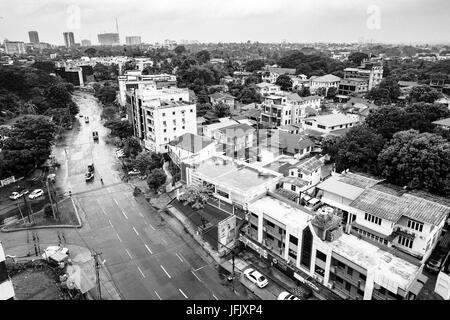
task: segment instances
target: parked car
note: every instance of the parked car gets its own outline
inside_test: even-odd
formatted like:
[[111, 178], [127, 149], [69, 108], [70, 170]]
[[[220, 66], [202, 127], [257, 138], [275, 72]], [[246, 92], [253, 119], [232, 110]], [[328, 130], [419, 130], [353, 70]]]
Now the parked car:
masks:
[[141, 173], [139, 170], [135, 169], [134, 169], [130, 171], [129, 170], [128, 175], [134, 176], [132, 175], [140, 175]]
[[86, 182], [91, 181], [94, 177], [94, 173], [92, 172], [89, 172], [85, 173], [85, 180]]
[[35, 189], [34, 191], [30, 193], [29, 198], [31, 199], [35, 199], [43, 195], [44, 195], [44, 191], [41, 189]]
[[79, 116], [81, 118], [83, 118], [83, 114], [80, 113]]
[[8, 197], [12, 200], [16, 200], [20, 198], [25, 194], [17, 192], [12, 192], [10, 196]]
[[246, 270], [245, 269], [244, 274], [247, 278], [248, 279], [255, 284], [260, 288], [263, 288], [268, 285], [268, 280], [260, 273], [254, 269], [252, 268], [250, 268]]
[[285, 291], [281, 293], [280, 294], [277, 299], [278, 300], [302, 300], [292, 294], [286, 291]]
[[433, 252], [430, 256], [425, 266], [427, 270], [431, 272], [432, 273], [437, 273], [439, 272], [445, 257], [445, 252], [444, 252], [439, 248]]
[[89, 123], [89, 118], [87, 115], [85, 118], [85, 123]]

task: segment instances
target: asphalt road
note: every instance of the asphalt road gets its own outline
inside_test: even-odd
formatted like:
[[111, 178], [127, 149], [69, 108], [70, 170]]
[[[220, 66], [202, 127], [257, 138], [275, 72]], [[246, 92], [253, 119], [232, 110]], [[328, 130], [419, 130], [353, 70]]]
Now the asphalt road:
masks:
[[[79, 122], [54, 149], [54, 155], [62, 165], [57, 172], [57, 185], [61, 192], [71, 191], [84, 223], [84, 227], [78, 230], [71, 229], [57, 230], [53, 229], [36, 231], [42, 250], [47, 245], [54, 245], [58, 242], [81, 245], [101, 253], [106, 267], [123, 299], [208, 299], [212, 300], [245, 299], [244, 295], [235, 295], [220, 277], [214, 262], [202, 252], [202, 248], [191, 238], [182, 235], [182, 226], [174, 232], [173, 222], [169, 223], [144, 201], [134, 198], [132, 194], [132, 186], [120, 180], [120, 165], [114, 154], [115, 148], [103, 142], [108, 130], [102, 126], [100, 119], [100, 107], [91, 94], [83, 93], [76, 93], [74, 99], [79, 105], [81, 115], [89, 117], [90, 122], [86, 124], [83, 118], [78, 118]], [[0, 235], [6, 251], [25, 254], [34, 250], [33, 233], [25, 231]], [[92, 161], [95, 166], [95, 180], [86, 184], [83, 178], [88, 166]], [[99, 132], [99, 142], [94, 142], [91, 135], [94, 130]], [[104, 177], [104, 186], [100, 182], [100, 176]]]

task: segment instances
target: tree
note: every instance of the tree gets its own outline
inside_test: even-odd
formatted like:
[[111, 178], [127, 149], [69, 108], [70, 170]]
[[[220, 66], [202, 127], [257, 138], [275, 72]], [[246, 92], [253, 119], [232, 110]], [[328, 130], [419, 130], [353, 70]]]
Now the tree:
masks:
[[381, 152], [378, 157], [382, 176], [392, 183], [402, 186], [407, 186], [411, 188], [425, 189], [434, 193], [446, 196], [450, 196], [450, 143], [438, 135], [430, 133], [420, 133], [415, 130], [397, 132]]
[[288, 75], [284, 74], [285, 75], [280, 75], [277, 79], [275, 84], [280, 86], [280, 89], [284, 91], [288, 91], [288, 90], [292, 89], [292, 81], [290, 77]]
[[404, 108], [404, 109], [407, 114], [406, 120], [408, 128], [414, 129], [420, 132], [432, 132], [436, 126], [431, 122], [441, 119], [450, 117], [450, 111], [446, 105], [440, 104], [436, 104], [420, 102], [421, 103], [415, 103]]
[[239, 93], [237, 96], [237, 100], [244, 104], [257, 103], [261, 103], [262, 101], [262, 97], [254, 88], [248, 87], [244, 87]]
[[192, 185], [187, 187], [184, 193], [180, 197], [180, 201], [182, 201], [184, 205], [191, 205], [192, 208], [196, 209], [200, 209], [204, 207], [210, 197], [212, 196], [213, 192], [212, 188], [209, 188], [203, 185], [199, 186]]
[[324, 97], [325, 96], [327, 91], [325, 87], [318, 87], [320, 88], [316, 89], [315, 93], [316, 95]]
[[302, 86], [296, 91], [297, 93], [300, 97], [304, 97], [311, 96], [310, 89], [311, 88], [304, 86]]
[[210, 103], [197, 103], [197, 117], [201, 117], [205, 115], [208, 111], [212, 110], [212, 107]]
[[144, 174], [148, 174], [151, 171], [158, 168], [161, 168], [163, 164], [163, 156], [160, 154], [146, 151], [139, 153], [136, 158], [132, 160], [132, 166], [139, 171]]
[[118, 108], [114, 106], [105, 106], [107, 107], [103, 107], [101, 114], [101, 118], [107, 120], [107, 121], [116, 119], [118, 115]]
[[382, 80], [378, 86], [374, 88], [367, 94], [367, 98], [374, 101], [375, 104], [380, 105], [384, 105], [389, 104], [397, 100], [397, 98], [401, 95], [401, 91], [396, 78], [392, 77], [387, 77]]
[[109, 86], [102, 86], [98, 91], [95, 96], [104, 104], [108, 104], [112, 103], [116, 100], [117, 94], [116, 90], [113, 87]]
[[264, 65], [265, 67], [265, 62], [262, 60], [251, 60], [247, 62], [246, 63], [244, 67], [246, 71], [251, 72], [257, 71], [263, 69]]
[[210, 59], [210, 53], [206, 50], [200, 50], [195, 56], [198, 60], [199, 62], [204, 63], [208, 62]]
[[358, 52], [353, 52], [348, 56], [348, 60], [353, 62], [354, 63], [358, 65], [360, 65], [362, 61], [368, 58], [368, 56], [366, 53]]
[[422, 102], [433, 103], [437, 100], [442, 97], [442, 94], [436, 90], [428, 86], [424, 85], [425, 86], [418, 86], [413, 88], [410, 93], [408, 98], [409, 102]]
[[124, 142], [123, 149], [124, 155], [129, 158], [134, 158], [142, 151], [142, 147], [139, 142], [139, 141], [136, 137], [132, 136], [131, 137], [125, 138], [123, 144]]
[[147, 178], [147, 183], [150, 189], [156, 190], [162, 186], [166, 181], [167, 176], [166, 175], [163, 169], [153, 169], [150, 173]]
[[180, 55], [186, 52], [186, 48], [182, 45], [177, 46], [174, 50], [174, 52], [178, 55]]
[[390, 139], [396, 132], [408, 129], [407, 119], [407, 115], [405, 110], [398, 107], [389, 107], [385, 106], [371, 111], [367, 117], [365, 121], [368, 126], [373, 129], [379, 134], [380, 134], [386, 139]]
[[50, 87], [47, 92], [46, 96], [49, 101], [55, 108], [59, 108], [66, 107], [71, 100], [71, 96], [65, 83], [60, 83], [50, 86]]
[[123, 66], [123, 71], [132, 70], [136, 70], [138, 68], [135, 61], [133, 60], [129, 60], [125, 62]]
[[112, 135], [121, 138], [119, 139], [124, 139], [132, 136], [133, 134], [133, 127], [131, 123], [127, 120], [124, 120], [116, 119], [114, 120], [110, 120], [105, 122], [104, 126], [110, 129]]
[[85, 50], [84, 53], [86, 53], [88, 56], [89, 57], [91, 58], [95, 56], [97, 52], [98, 51], [94, 48], [89, 48]]
[[350, 129], [344, 136], [340, 137], [325, 138], [322, 144], [323, 152], [331, 156], [331, 160], [335, 162], [337, 171], [342, 171], [347, 169], [361, 171], [371, 173], [378, 173], [377, 160], [378, 154], [383, 148], [384, 144], [384, 140], [382, 136], [378, 134], [372, 129], [364, 125], [361, 125]]
[[325, 96], [329, 99], [334, 99], [337, 93], [337, 88], [335, 87], [330, 87], [329, 89], [328, 87], [327, 96]]
[[216, 115], [216, 116], [220, 118], [230, 116], [231, 114], [230, 107], [226, 104], [222, 102], [216, 103], [218, 104], [213, 105], [213, 111]]

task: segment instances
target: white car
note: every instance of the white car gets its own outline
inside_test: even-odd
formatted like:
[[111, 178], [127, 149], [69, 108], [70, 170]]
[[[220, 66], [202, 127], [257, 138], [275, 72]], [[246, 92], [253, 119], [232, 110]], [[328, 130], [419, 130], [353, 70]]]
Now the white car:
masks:
[[23, 193], [16, 192], [12, 192], [10, 196], [8, 197], [12, 200], [16, 200], [23, 196]]
[[43, 195], [44, 193], [45, 192], [41, 189], [35, 189], [34, 191], [30, 193], [29, 197], [30, 199], [34, 199], [39, 197]]
[[285, 291], [281, 293], [280, 294], [277, 299], [278, 300], [302, 300], [298, 298], [288, 292]]
[[134, 170], [128, 172], [128, 175], [139, 175], [142, 173], [138, 170], [136, 169], [132, 169]]
[[252, 282], [256, 284], [259, 288], [263, 288], [268, 285], [268, 280], [260, 273], [254, 269], [252, 268], [250, 268], [244, 271], [244, 275]]

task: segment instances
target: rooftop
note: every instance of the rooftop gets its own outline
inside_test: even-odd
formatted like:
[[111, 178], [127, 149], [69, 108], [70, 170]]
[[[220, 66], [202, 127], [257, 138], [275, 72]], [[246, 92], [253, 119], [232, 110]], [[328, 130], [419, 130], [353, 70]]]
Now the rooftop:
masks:
[[319, 124], [326, 126], [335, 126], [352, 123], [360, 121], [355, 116], [340, 114], [342, 113], [337, 113], [339, 114], [333, 114], [321, 115], [308, 118], [304, 119], [306, 120], [310, 120], [315, 121]]
[[375, 272], [375, 282], [381, 284], [388, 289], [396, 293], [398, 287], [407, 290], [416, 277], [419, 271], [419, 267], [388, 252], [383, 250], [372, 244], [349, 234], [344, 233], [336, 240], [329, 243], [334, 252], [351, 261], [371, 272]]
[[306, 186], [309, 185], [308, 181], [302, 179], [298, 177], [288, 176], [287, 177], [283, 177], [281, 181], [284, 182], [289, 183], [296, 186], [301, 188]]
[[281, 176], [280, 174], [268, 169], [258, 169], [252, 166], [224, 157], [215, 156], [200, 162], [196, 163], [196, 171], [207, 178], [213, 180], [217, 183], [244, 193], [248, 192], [252, 188], [267, 184], [277, 177]]
[[443, 119], [436, 121], [435, 121], [432, 123], [437, 125], [450, 127], [450, 118], [445, 118], [447, 119]]
[[266, 168], [275, 171], [284, 175], [284, 176], [288, 176], [289, 174], [289, 168], [293, 166], [291, 165], [296, 162], [296, 160], [292, 158], [284, 156], [283, 158], [283, 156], [278, 159], [264, 166], [264, 168]]
[[295, 74], [296, 70], [297, 69], [291, 68], [283, 68], [271, 67], [267, 67], [266, 70], [270, 72], [281, 74]]
[[329, 83], [336, 82], [341, 80], [341, 78], [331, 74], [327, 74], [327, 75], [315, 77], [311, 77], [310, 80], [316, 82], [325, 82]]
[[253, 127], [246, 123], [239, 123], [237, 124], [233, 124], [222, 128], [217, 131], [219, 131], [224, 134], [228, 137], [232, 138], [245, 136], [253, 133], [255, 130]]
[[214, 143], [214, 141], [208, 138], [203, 136], [199, 136], [191, 133], [186, 133], [176, 139], [169, 142], [170, 146], [174, 146], [190, 152], [195, 153], [201, 150], [207, 146], [213, 143]]
[[293, 167], [295, 167], [300, 171], [308, 175], [313, 173], [316, 170], [320, 168], [325, 164], [317, 158], [316, 157], [312, 157], [310, 158], [303, 159], [298, 162], [298, 163], [293, 165]]
[[216, 99], [235, 99], [235, 97], [230, 94], [226, 93], [218, 92], [216, 92], [208, 96], [211, 98]]

